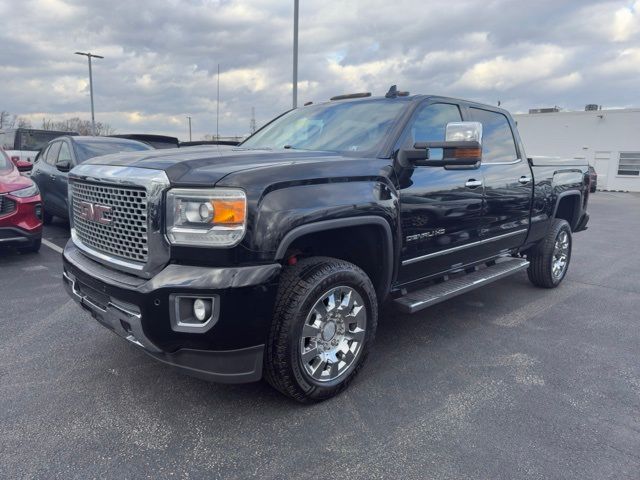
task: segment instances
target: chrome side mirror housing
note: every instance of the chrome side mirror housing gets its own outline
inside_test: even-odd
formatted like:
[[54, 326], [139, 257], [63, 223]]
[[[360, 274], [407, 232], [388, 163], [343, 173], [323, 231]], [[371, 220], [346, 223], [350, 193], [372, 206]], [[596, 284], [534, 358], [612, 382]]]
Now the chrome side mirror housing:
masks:
[[477, 142], [481, 147], [482, 143], [482, 136], [483, 132], [482, 123], [478, 122], [451, 122], [446, 125], [445, 142], [458, 142], [462, 141], [471, 142]]

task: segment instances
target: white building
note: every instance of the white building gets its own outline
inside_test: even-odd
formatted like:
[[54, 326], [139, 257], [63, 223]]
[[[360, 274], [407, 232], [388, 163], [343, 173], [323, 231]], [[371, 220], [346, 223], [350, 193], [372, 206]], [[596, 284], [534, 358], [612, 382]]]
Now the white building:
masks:
[[598, 176], [598, 190], [619, 190], [640, 192], [640, 109], [617, 109], [615, 110], [603, 110], [518, 114], [514, 116], [528, 156], [558, 156], [572, 158], [584, 158], [594, 167]]

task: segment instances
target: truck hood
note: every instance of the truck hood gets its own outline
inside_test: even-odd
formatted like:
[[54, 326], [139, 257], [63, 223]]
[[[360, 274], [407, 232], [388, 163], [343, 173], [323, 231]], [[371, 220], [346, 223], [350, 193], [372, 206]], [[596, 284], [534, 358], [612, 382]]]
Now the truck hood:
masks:
[[328, 152], [312, 152], [289, 149], [275, 150], [253, 150], [233, 147], [208, 146], [171, 149], [155, 150], [134, 153], [130, 152], [106, 155], [88, 160], [82, 165], [104, 165], [137, 167], [165, 171], [172, 185], [181, 186], [192, 186], [213, 185], [229, 174], [245, 170], [263, 169], [276, 166], [294, 165], [300, 163], [324, 162], [338, 160], [342, 158], [339, 154]]

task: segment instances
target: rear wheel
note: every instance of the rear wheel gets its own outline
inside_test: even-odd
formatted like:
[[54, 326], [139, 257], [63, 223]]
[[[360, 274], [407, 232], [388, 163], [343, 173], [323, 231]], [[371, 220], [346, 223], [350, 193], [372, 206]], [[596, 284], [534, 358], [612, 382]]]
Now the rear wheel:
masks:
[[265, 379], [282, 393], [302, 402], [320, 401], [331, 397], [344, 390], [362, 367], [375, 334], [377, 323], [377, 301], [374, 288], [368, 276], [358, 267], [346, 261], [324, 257], [316, 257], [300, 261], [297, 265], [287, 268], [282, 274], [273, 322], [265, 354]]
[[571, 229], [567, 221], [562, 219], [554, 219], [552, 225], [544, 239], [528, 253], [528, 257], [530, 264], [528, 271], [528, 275], [529, 279], [534, 285], [545, 288], [555, 288], [560, 284], [566, 275], [570, 263], [572, 246], [572, 236]]

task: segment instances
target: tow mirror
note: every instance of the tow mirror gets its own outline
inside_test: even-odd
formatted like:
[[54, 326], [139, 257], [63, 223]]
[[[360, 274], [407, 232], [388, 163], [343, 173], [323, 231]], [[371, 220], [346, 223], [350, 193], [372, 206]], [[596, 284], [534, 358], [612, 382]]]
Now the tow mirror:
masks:
[[59, 171], [64, 173], [69, 172], [69, 171], [71, 168], [71, 164], [70, 162], [65, 160], [65, 161], [58, 162], [56, 165], [56, 167]]
[[[414, 166], [475, 166], [481, 162], [482, 152], [482, 124], [478, 122], [452, 122], [447, 124], [446, 128], [445, 141], [441, 142], [419, 142], [415, 144], [413, 149], [405, 149], [400, 152], [400, 164], [408, 163]], [[431, 158], [430, 151], [436, 149], [442, 149], [442, 158]]]
[[34, 165], [27, 161], [21, 160], [19, 160], [15, 162], [17, 168], [19, 172], [28, 172], [32, 170]]

